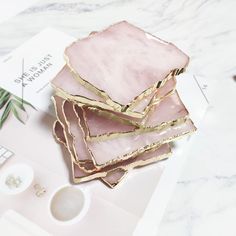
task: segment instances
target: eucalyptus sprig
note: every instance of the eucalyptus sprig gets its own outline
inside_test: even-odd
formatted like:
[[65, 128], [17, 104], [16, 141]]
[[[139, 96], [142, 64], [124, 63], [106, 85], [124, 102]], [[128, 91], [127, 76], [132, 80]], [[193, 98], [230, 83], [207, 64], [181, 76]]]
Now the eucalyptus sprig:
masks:
[[0, 110], [3, 109], [4, 109], [0, 119], [0, 127], [1, 129], [4, 123], [7, 119], [10, 113], [12, 113], [20, 122], [24, 123], [24, 122], [20, 117], [18, 110], [19, 109], [25, 112], [26, 112], [24, 105], [26, 105], [30, 106], [34, 109], [36, 108], [31, 104], [21, 98], [18, 97], [14, 95], [2, 88], [0, 88]]

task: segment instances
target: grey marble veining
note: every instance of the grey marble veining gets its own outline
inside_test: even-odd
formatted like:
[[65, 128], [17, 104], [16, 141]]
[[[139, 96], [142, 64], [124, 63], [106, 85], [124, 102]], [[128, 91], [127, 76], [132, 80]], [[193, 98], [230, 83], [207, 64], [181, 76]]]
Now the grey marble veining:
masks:
[[116, 0], [111, 1], [107, 0], [68, 1], [64, 0], [43, 0], [6, 22], [0, 24], [0, 56], [3, 56], [46, 27], [51, 26], [77, 37], [85, 37], [90, 31], [99, 30], [117, 21], [127, 20], [166, 40], [171, 41], [191, 56], [191, 62], [188, 71], [204, 78], [206, 82], [211, 106], [206, 115], [203, 123], [194, 137], [194, 141], [188, 155], [188, 159], [182, 174], [178, 180], [176, 188], [168, 207], [160, 228], [159, 236], [220, 236], [224, 235], [231, 236], [236, 236], [236, 154], [235, 141], [236, 127], [235, 123], [236, 115], [236, 84], [231, 77], [236, 74], [236, 0], [181, 0], [177, 1], [171, 0]]
[[[91, 31], [95, 29], [101, 29], [109, 24], [125, 19], [164, 39], [174, 42], [191, 56], [192, 60], [191, 67], [195, 73], [204, 74], [211, 72], [212, 75], [218, 75], [218, 71], [214, 69], [227, 59], [228, 63], [227, 68], [221, 68], [225, 71], [233, 70], [235, 63], [233, 56], [236, 51], [233, 40], [236, 36], [234, 15], [235, 1], [201, 1], [175, 1], [171, 0], [167, 1], [146, 1], [142, 0], [132, 1], [123, 0], [113, 1], [47, 1], [44, 0], [33, 6], [7, 22], [0, 25], [0, 56], [6, 53], [47, 26], [52, 26], [78, 37], [82, 37], [86, 35]], [[225, 42], [225, 38], [230, 38], [226, 47], [221, 43]], [[231, 55], [231, 60], [228, 60], [228, 55]]]

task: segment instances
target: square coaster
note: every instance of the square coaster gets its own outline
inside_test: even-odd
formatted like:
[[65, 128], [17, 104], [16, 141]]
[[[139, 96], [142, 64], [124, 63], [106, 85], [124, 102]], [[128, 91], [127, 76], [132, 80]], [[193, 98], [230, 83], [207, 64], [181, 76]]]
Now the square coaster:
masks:
[[67, 65], [70, 69], [72, 74], [84, 87], [105, 100], [106, 102], [94, 100], [90, 102], [106, 110], [105, 106], [111, 107], [114, 111], [118, 111], [133, 117], [141, 118], [144, 114], [132, 110], [133, 105], [152, 93], [158, 87], [164, 82], [176, 75], [182, 72], [187, 65], [189, 60], [188, 56], [172, 44], [164, 41], [154, 36], [127, 22], [123, 21], [113, 25], [102, 31], [90, 35], [86, 38], [78, 40], [67, 47], [64, 54]]

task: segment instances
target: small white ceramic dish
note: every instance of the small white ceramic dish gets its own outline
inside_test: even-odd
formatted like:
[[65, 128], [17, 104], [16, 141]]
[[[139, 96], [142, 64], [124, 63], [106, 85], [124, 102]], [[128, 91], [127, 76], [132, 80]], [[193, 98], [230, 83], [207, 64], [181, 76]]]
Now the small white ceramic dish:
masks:
[[[2, 169], [0, 173], [0, 192], [1, 192], [8, 195], [13, 195], [18, 194], [25, 191], [31, 184], [34, 178], [34, 173], [32, 167], [26, 164], [16, 164], [4, 169]], [[12, 177], [15, 178], [19, 182], [17, 186], [11, 185], [9, 183], [8, 179]]]
[[88, 210], [90, 203], [90, 197], [87, 191], [79, 187], [71, 185], [66, 185], [62, 186], [54, 192], [49, 203], [49, 211], [51, 216], [57, 223], [62, 224], [73, 224], [78, 222], [84, 217]]

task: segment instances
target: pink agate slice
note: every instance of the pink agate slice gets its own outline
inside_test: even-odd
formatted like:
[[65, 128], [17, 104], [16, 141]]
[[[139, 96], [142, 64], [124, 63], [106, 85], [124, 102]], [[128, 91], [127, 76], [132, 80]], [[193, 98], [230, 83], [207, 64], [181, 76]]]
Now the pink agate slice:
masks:
[[75, 42], [65, 50], [65, 56], [67, 57], [69, 65], [76, 71], [79, 76], [101, 90], [105, 91], [114, 101], [124, 105], [128, 104], [137, 96], [157, 82], [162, 80], [174, 69], [186, 67], [189, 60], [188, 56], [172, 44], [164, 41], [124, 21], [109, 27], [103, 31], [90, 35], [86, 38]]
[[176, 85], [176, 79], [174, 78], [167, 80], [164, 86], [163, 86], [155, 90], [154, 93], [153, 93], [146, 97], [137, 104], [132, 110], [132, 111], [141, 112], [145, 110], [145, 109], [149, 104], [153, 97], [155, 97], [155, 99], [162, 99], [175, 89]]
[[[73, 156], [73, 158], [77, 158], [75, 157], [75, 153], [73, 151], [72, 140], [72, 136], [71, 136], [68, 128], [67, 127], [65, 118], [62, 111], [62, 107], [64, 103], [64, 99], [61, 98], [57, 96], [53, 96], [52, 98], [54, 105], [57, 117], [59, 121], [55, 124], [54, 129], [55, 132], [59, 132], [60, 134], [62, 133], [57, 130], [60, 129], [61, 124], [64, 126], [63, 129], [65, 133], [64, 138], [66, 138], [65, 141], [69, 151]], [[58, 136], [60, 141], [63, 142], [62, 138], [63, 138]]]
[[[117, 182], [122, 177], [121, 172], [123, 175], [126, 174], [127, 169], [128, 170], [133, 168], [130, 165], [134, 164], [135, 167], [139, 167], [145, 165], [158, 161], [159, 156], [161, 160], [167, 158], [171, 151], [169, 144], [163, 144], [157, 149], [153, 151], [147, 152], [144, 153], [139, 155], [135, 158], [128, 159], [122, 162], [102, 168], [98, 171], [89, 174], [84, 172], [80, 169], [78, 165], [74, 164], [74, 177], [76, 178], [80, 178], [101, 172], [105, 172], [104, 173], [105, 176], [103, 178], [111, 183]], [[108, 171], [109, 175], [106, 175]], [[136, 162], [137, 164], [134, 163]]]
[[97, 165], [105, 165], [109, 163], [118, 159], [126, 159], [131, 156], [127, 154], [131, 154], [135, 151], [139, 149], [145, 150], [146, 145], [151, 145], [158, 142], [162, 142], [166, 140], [173, 139], [185, 134], [195, 131], [195, 127], [190, 119], [185, 122], [185, 123], [174, 126], [169, 128], [162, 131], [155, 131], [132, 136], [127, 136], [109, 140], [101, 141], [87, 141], [88, 146], [95, 158]]
[[[185, 123], [176, 125], [177, 126], [172, 126], [164, 130], [158, 131], [154, 131], [137, 135], [137, 134], [130, 136], [119, 137], [115, 139], [108, 140], [102, 141], [87, 141], [87, 145], [89, 149], [93, 155], [97, 165], [105, 165], [109, 162], [110, 163], [119, 159], [126, 159], [130, 157], [136, 155], [126, 155], [130, 154], [138, 149], [144, 149], [147, 145], [151, 145], [157, 142], [161, 142], [165, 140], [169, 140], [188, 133], [192, 131], [195, 131], [195, 127], [189, 118]], [[82, 121], [83, 118], [83, 111], [80, 107], [76, 106], [77, 113]]]
[[[90, 161], [92, 160], [90, 153], [88, 151], [86, 144], [84, 140], [84, 134], [82, 128], [78, 125], [80, 124], [78, 118], [75, 114], [73, 108], [73, 104], [65, 100], [58, 96], [53, 96], [53, 98], [57, 115], [57, 117], [61, 123], [64, 127], [64, 131], [66, 136], [66, 147], [67, 145], [69, 151], [74, 157], [77, 161], [81, 161], [85, 160]], [[61, 129], [59, 124], [57, 122], [55, 128], [54, 126], [54, 131], [57, 132], [59, 138], [62, 139]], [[79, 150], [76, 149], [79, 148]], [[79, 152], [79, 157], [78, 155]]]
[[65, 119], [67, 123], [66, 124], [68, 127], [70, 135], [73, 137], [73, 144], [75, 149], [76, 155], [78, 160], [91, 160], [91, 156], [87, 148], [85, 140], [85, 135], [82, 129], [82, 127], [80, 127], [80, 120], [77, 119], [80, 119], [75, 114], [73, 107], [73, 103], [69, 102], [70, 101], [65, 101], [62, 107], [62, 108], [64, 112]]
[[[81, 169], [77, 164], [73, 163], [72, 164], [72, 168], [74, 169], [73, 174], [74, 172], [74, 178], [93, 177], [90, 179], [99, 178], [97, 174], [98, 173], [100, 172], [102, 177], [101, 176], [101, 180], [111, 187], [114, 187], [123, 179], [127, 172], [127, 170], [133, 168], [128, 166], [134, 162], [138, 163], [134, 166], [140, 166], [152, 163], [152, 162], [157, 161], [158, 157], [162, 157], [161, 159], [167, 158], [167, 155], [171, 153], [170, 147], [168, 144], [164, 144], [156, 150], [139, 155], [136, 159], [130, 159], [118, 164], [104, 168], [98, 171], [94, 171], [93, 173], [88, 173]], [[67, 146], [67, 144], [65, 136], [64, 129], [62, 125], [59, 121], [56, 121], [54, 127], [54, 131], [57, 138], [63, 145]]]
[[[128, 158], [127, 154], [131, 153], [148, 145], [168, 139], [177, 137], [181, 135], [196, 130], [191, 120], [188, 120], [183, 124], [171, 127], [163, 131], [153, 132], [146, 133], [127, 137], [122, 137], [110, 140], [93, 142], [88, 141], [85, 143], [82, 137], [85, 127], [78, 125], [77, 116], [73, 108], [73, 104], [65, 100], [63, 108], [66, 116], [66, 121], [65, 126], [68, 125], [69, 132], [73, 138], [73, 142], [75, 145], [75, 150], [79, 159], [83, 160], [87, 158], [91, 161], [91, 156], [85, 154], [89, 148], [89, 154], [93, 153], [92, 154], [96, 165], [105, 165], [111, 161], [117, 160], [117, 158], [127, 159]], [[83, 112], [78, 112], [80, 120], [84, 120]], [[81, 110], [81, 107], [76, 106], [77, 110]]]
[[185, 117], [189, 114], [188, 111], [183, 103], [180, 98], [177, 91], [176, 90], [173, 94], [167, 97], [154, 107], [153, 111], [150, 111], [150, 113], [145, 124], [145, 127], [155, 127], [165, 122], [170, 122]]
[[[163, 100], [158, 104], [154, 106], [154, 109], [150, 113], [143, 127], [145, 128], [152, 127], [157, 127], [165, 122], [170, 122], [187, 116], [188, 112], [181, 100], [176, 90], [174, 93]], [[100, 115], [94, 111], [87, 108], [82, 108], [84, 111], [85, 119], [89, 133], [90, 137], [95, 136], [99, 136], [107, 134], [118, 133], [125, 133], [134, 131], [138, 129], [136, 126], [120, 123], [114, 120], [105, 117]]]
[[113, 170], [112, 170], [108, 172], [107, 173], [105, 177], [101, 178], [102, 181], [108, 185], [113, 188], [114, 187], [123, 179], [128, 172], [129, 171], [127, 171], [122, 168], [118, 168]]
[[[155, 97], [155, 99], [161, 101], [163, 100], [175, 90], [176, 84], [176, 80], [177, 79], [173, 78], [171, 79], [170, 79], [161, 87], [155, 90], [154, 93], [151, 94], [142, 100], [135, 106], [131, 109], [130, 110], [139, 112], [143, 112], [146, 107], [151, 102], [150, 107], [152, 107], [152, 101]], [[128, 115], [121, 112], [111, 111], [107, 111], [109, 110], [101, 109], [108, 112], [118, 118], [122, 118], [121, 119], [130, 121], [138, 126], [140, 126], [140, 125], [143, 121], [144, 115], [142, 118], [138, 118], [132, 117]], [[147, 114], [148, 116], [148, 111]]]
[[[111, 170], [105, 177], [101, 178], [101, 180], [111, 187], [115, 187], [121, 180], [126, 174], [128, 172], [120, 168], [116, 168], [118, 169]], [[56, 135], [56, 139], [61, 143], [68, 149], [67, 142], [65, 136], [63, 127], [61, 123], [57, 120], [55, 123], [54, 128], [54, 134]], [[71, 162], [73, 170], [74, 178], [80, 178], [90, 176], [92, 176], [92, 174], [89, 174], [81, 169], [78, 165], [73, 162]]]
[[121, 133], [130, 132], [135, 130], [136, 126], [129, 124], [125, 124], [114, 120], [109, 118], [107, 118], [104, 116], [99, 115], [97, 112], [85, 107], [83, 108], [82, 108], [84, 112], [85, 121], [87, 128], [89, 132], [88, 134], [90, 137], [93, 136], [97, 136], [106, 134], [117, 133]]
[[[69, 95], [78, 96], [88, 99], [92, 101], [98, 101], [103, 102], [103, 99], [91, 92], [82, 85], [75, 79], [67, 66], [64, 66], [62, 69], [52, 81], [51, 83], [58, 91], [58, 89], [63, 91], [69, 94]], [[176, 80], [174, 79], [169, 79], [171, 80], [167, 81], [165, 85], [155, 90], [148, 96], [144, 98], [140, 101], [133, 107], [132, 111], [141, 112], [148, 106], [154, 95], [157, 97], [155, 98], [161, 98], [165, 96], [174, 89], [176, 84]], [[134, 118], [128, 116], [124, 114], [117, 112], [112, 112], [114, 115], [124, 119], [128, 120], [132, 119], [135, 122], [140, 123], [142, 119]], [[85, 100], [83, 104], [87, 104]]]
[[[83, 136], [87, 131], [83, 124], [83, 112], [79, 112], [76, 114], [73, 108], [73, 103], [65, 101], [63, 106], [66, 123], [65, 125], [67, 125], [70, 133], [74, 140], [73, 141], [78, 158], [82, 160], [86, 160], [86, 156], [88, 160], [91, 160], [91, 155], [96, 165], [97, 164], [100, 165], [110, 160], [117, 159], [123, 152], [123, 155], [137, 149], [161, 140], [167, 138], [177, 135], [185, 131], [185, 127], [179, 130], [175, 127], [170, 127], [172, 128], [164, 132], [151, 132], [147, 134], [134, 135], [134, 136], [118, 138], [112, 140], [101, 142], [86, 142], [83, 140]], [[76, 109], [82, 111], [80, 107], [76, 106]], [[78, 115], [80, 123], [78, 123], [77, 116]], [[86, 155], [86, 147], [89, 151]]]
[[102, 101], [103, 99], [91, 92], [79, 83], [79, 81], [75, 79], [70, 71], [70, 69], [66, 66], [65, 65], [62, 69], [51, 82], [51, 83], [56, 89], [60, 89], [70, 94], [71, 95], [79, 95], [85, 98], [92, 100]]

